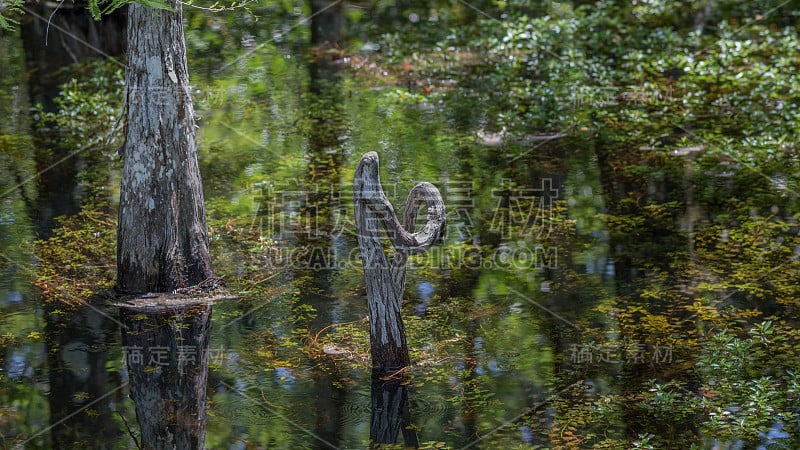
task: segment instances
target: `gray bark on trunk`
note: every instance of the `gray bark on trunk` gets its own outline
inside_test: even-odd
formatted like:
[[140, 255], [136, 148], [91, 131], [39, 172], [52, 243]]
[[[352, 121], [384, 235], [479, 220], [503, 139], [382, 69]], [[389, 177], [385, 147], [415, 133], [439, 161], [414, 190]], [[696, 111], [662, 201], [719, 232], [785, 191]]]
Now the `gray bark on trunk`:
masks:
[[[378, 372], [388, 372], [395, 371], [410, 364], [404, 327], [401, 315], [401, 306], [405, 283], [408, 255], [423, 252], [439, 239], [443, 238], [446, 226], [444, 202], [437, 188], [428, 182], [418, 183], [410, 192], [405, 205], [402, 225], [398, 219], [391, 204], [382, 190], [379, 175], [379, 161], [377, 153], [369, 152], [364, 155], [356, 168], [353, 187], [356, 229], [364, 270], [370, 319], [370, 339], [373, 369]], [[390, 263], [385, 254], [378, 230], [380, 224], [385, 228], [389, 239], [396, 251]], [[413, 233], [419, 208], [424, 201], [427, 207], [427, 219], [422, 231]]]
[[174, 0], [167, 0], [174, 11], [153, 11], [136, 4], [130, 4], [127, 29], [128, 47], [128, 66], [126, 72], [126, 87], [127, 125], [120, 207], [118, 242], [118, 266], [117, 289], [124, 292], [166, 292], [198, 284], [212, 276], [201, 178], [197, 160], [193, 106], [191, 100], [180, 4]]

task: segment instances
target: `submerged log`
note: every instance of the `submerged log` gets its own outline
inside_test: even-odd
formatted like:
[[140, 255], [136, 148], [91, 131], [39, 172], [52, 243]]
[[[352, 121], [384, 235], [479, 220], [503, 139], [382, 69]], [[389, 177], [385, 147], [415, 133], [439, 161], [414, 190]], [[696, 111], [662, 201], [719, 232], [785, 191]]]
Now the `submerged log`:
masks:
[[[412, 188], [406, 200], [402, 225], [381, 186], [379, 174], [379, 160], [376, 152], [364, 154], [356, 169], [353, 188], [357, 236], [363, 262], [370, 319], [370, 339], [373, 369], [378, 372], [388, 372], [395, 371], [410, 364], [404, 327], [401, 315], [401, 303], [405, 284], [408, 255], [423, 252], [437, 241], [443, 238], [446, 226], [444, 202], [437, 188], [430, 183], [422, 182]], [[380, 224], [385, 228], [395, 251], [391, 261], [386, 258], [378, 229]], [[419, 207], [424, 203], [427, 208], [426, 225], [418, 232], [414, 232]]]

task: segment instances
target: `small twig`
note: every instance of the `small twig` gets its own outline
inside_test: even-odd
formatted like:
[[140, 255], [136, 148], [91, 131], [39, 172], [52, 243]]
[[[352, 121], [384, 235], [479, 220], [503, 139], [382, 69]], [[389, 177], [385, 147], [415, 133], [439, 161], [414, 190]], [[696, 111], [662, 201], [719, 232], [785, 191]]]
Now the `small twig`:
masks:
[[113, 227], [116, 225], [115, 224], [108, 221], [106, 221], [96, 218], [91, 215], [84, 215], [85, 218], [99, 224], [104, 225], [109, 227]]
[[284, 269], [266, 277], [266, 278], [260, 280], [252, 283], [251, 282], [252, 286], [255, 286], [270, 280], [281, 274], [286, 271]]
[[64, 2], [64, 0], [61, 0], [60, 2], [55, 8], [51, 14], [47, 21], [47, 25], [45, 39], [45, 45], [46, 47], [48, 45], [48, 41], [50, 25], [55, 14]]
[[346, 325], [355, 323], [360, 322], [365, 320], [365, 318], [357, 320], [348, 322], [346, 322], [334, 323], [324, 327], [317, 332], [312, 341], [312, 345], [316, 345], [321, 334], [328, 329], [329, 329], [336, 326], [342, 325]]
[[409, 366], [405, 366], [401, 368], [396, 371], [382, 377], [381, 376], [381, 380], [386, 381], [398, 378], [405, 372], [409, 370], [415, 366], [410, 365]]
[[216, 6], [220, 2], [216, 2], [216, 3], [210, 7], [204, 7], [192, 4], [191, 2], [187, 2], [179, 1], [181, 5], [193, 8], [204, 11], [211, 12], [216, 12], [231, 11], [242, 8], [246, 8], [249, 4], [254, 2], [257, 0], [243, 0], [238, 3], [228, 7], [222, 6]]
[[261, 397], [264, 403], [270, 407], [274, 409], [286, 410], [286, 408], [276, 405], [268, 401], [263, 390], [260, 391]]

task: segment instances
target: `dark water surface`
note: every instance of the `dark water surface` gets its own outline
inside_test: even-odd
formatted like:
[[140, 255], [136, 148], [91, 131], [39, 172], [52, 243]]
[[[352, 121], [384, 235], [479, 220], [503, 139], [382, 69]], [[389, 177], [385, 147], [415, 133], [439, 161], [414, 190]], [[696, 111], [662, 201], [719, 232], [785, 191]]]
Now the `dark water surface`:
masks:
[[[0, 127], [0, 445], [4, 448], [136, 448], [147, 425], [158, 431], [162, 419], [136, 417], [134, 383], [175, 383], [169, 398], [154, 399], [187, 411], [198, 406], [196, 392], [207, 392], [206, 427], [193, 412], [176, 413], [183, 433], [203, 434], [207, 448], [367, 448], [374, 441], [432, 448], [628, 448], [653, 436], [708, 448], [743, 448], [744, 443], [788, 443], [786, 430], [798, 425], [770, 419], [762, 433], [746, 438], [728, 432], [723, 418], [796, 406], [796, 393], [768, 392], [769, 383], [786, 374], [758, 367], [758, 345], [719, 334], [731, 322], [745, 331], [769, 318], [781, 332], [795, 328], [782, 300], [796, 284], [794, 194], [784, 191], [779, 174], [737, 179], [745, 169], [722, 162], [712, 170], [698, 165], [694, 150], [661, 155], [592, 130], [533, 130], [519, 137], [485, 132], [486, 108], [467, 91], [452, 87], [430, 95], [408, 81], [412, 76], [365, 48], [353, 54], [316, 44], [296, 11], [254, 25], [246, 20], [188, 13], [187, 38], [199, 123], [198, 136], [215, 270], [237, 298], [164, 316], [132, 334], [129, 322], [153, 317], [123, 317], [99, 289], [82, 288], [85, 279], [113, 275], [113, 258], [96, 256], [112, 248], [119, 160], [87, 156], [101, 144], [69, 156], [74, 148], [43, 147], [30, 109], [37, 98], [20, 35], [2, 35]], [[366, 301], [353, 221], [351, 178], [362, 152], [379, 152], [385, 191], [398, 206], [416, 181], [430, 181], [439, 187], [448, 206], [447, 242], [411, 260], [404, 311], [414, 367], [398, 380], [371, 380], [369, 366]], [[748, 222], [729, 227], [716, 218], [736, 214], [726, 201], [760, 196]], [[207, 377], [170, 381], [166, 367], [177, 359], [190, 368], [208, 363]], [[77, 222], [91, 231], [58, 234], [56, 216], [96, 210]], [[728, 386], [716, 370], [738, 370], [736, 354], [751, 362], [737, 386]], [[764, 395], [712, 403], [722, 389]], [[95, 257], [77, 260], [70, 251], [53, 255], [54, 248], [89, 248]], [[46, 247], [38, 240], [61, 236]], [[201, 321], [209, 314], [210, 333]]]

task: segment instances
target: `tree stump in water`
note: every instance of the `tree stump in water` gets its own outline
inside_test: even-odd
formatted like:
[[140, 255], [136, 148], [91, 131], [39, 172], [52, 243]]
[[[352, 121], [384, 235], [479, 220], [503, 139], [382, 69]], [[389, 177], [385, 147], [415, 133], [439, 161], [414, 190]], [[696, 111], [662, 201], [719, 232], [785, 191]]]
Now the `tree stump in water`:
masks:
[[127, 117], [122, 178], [119, 202], [119, 216], [117, 250], [117, 290], [126, 293], [167, 292], [196, 285], [213, 276], [208, 237], [203, 189], [197, 156], [194, 112], [188, 75], [181, 3], [177, 0], [165, 0], [170, 11], [152, 9], [135, 3], [128, 8], [127, 40], [126, 99]]
[[[405, 284], [408, 255], [423, 252], [443, 236], [446, 228], [444, 203], [438, 189], [430, 183], [422, 182], [412, 188], [405, 203], [402, 225], [382, 189], [379, 176], [379, 159], [377, 153], [369, 152], [364, 155], [356, 168], [353, 187], [356, 229], [364, 270], [370, 319], [370, 339], [373, 370], [380, 372], [395, 371], [410, 364], [404, 327], [401, 315], [401, 303]], [[395, 253], [390, 262], [386, 256], [379, 234], [379, 224], [385, 228]], [[424, 201], [427, 208], [427, 220], [421, 231], [414, 233], [418, 210]]]

